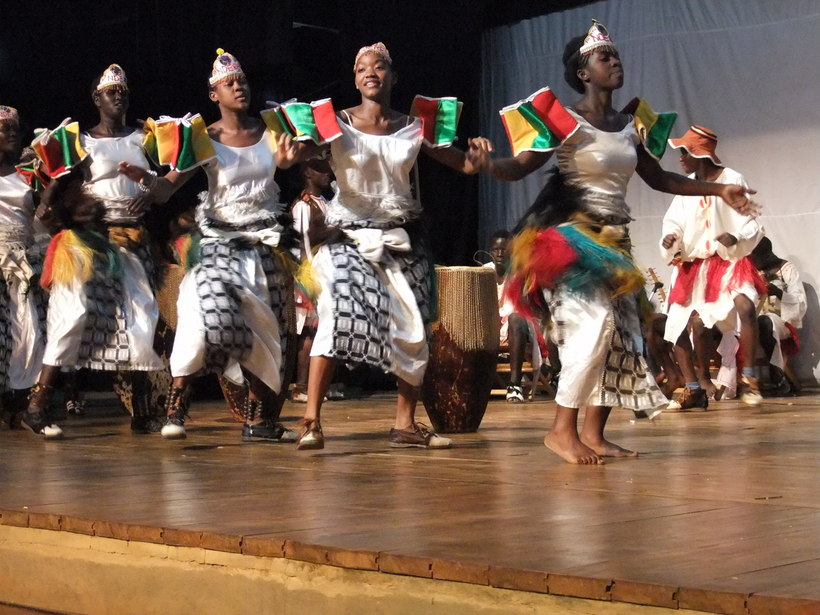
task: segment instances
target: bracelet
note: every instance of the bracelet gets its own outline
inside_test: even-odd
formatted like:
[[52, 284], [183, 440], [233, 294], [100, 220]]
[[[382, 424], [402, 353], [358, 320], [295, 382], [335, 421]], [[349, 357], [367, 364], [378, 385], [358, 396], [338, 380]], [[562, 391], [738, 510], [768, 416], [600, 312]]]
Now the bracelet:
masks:
[[142, 179], [138, 182], [138, 187], [142, 192], [146, 193], [153, 189], [156, 184], [157, 180], [157, 173], [152, 170], [147, 170], [144, 175]]

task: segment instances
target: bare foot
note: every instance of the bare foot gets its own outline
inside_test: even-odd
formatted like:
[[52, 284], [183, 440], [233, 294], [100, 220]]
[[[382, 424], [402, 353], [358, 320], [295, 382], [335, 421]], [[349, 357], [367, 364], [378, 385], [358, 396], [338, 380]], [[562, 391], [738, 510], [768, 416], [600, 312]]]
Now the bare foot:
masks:
[[550, 431], [544, 439], [545, 446], [569, 463], [590, 465], [595, 464], [604, 464], [604, 460], [594, 451], [582, 443], [577, 437], [565, 436]]
[[640, 453], [622, 447], [605, 439], [593, 441], [582, 437], [582, 442], [598, 455], [605, 457], [637, 457]]

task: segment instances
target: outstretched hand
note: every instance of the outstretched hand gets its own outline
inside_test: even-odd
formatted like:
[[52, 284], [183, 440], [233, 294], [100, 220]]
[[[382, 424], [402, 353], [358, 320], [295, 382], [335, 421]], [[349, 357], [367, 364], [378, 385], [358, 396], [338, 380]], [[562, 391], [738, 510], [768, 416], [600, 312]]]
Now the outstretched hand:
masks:
[[754, 194], [758, 191], [736, 184], [724, 184], [720, 195], [722, 199], [734, 209], [743, 215], [756, 216], [759, 212], [759, 205], [750, 199], [748, 195]]
[[489, 139], [482, 137], [477, 137], [468, 140], [468, 149], [465, 153], [465, 171], [468, 173], [477, 173], [481, 172], [486, 173], [490, 172], [492, 165], [492, 159], [490, 155], [494, 150], [494, 146]]

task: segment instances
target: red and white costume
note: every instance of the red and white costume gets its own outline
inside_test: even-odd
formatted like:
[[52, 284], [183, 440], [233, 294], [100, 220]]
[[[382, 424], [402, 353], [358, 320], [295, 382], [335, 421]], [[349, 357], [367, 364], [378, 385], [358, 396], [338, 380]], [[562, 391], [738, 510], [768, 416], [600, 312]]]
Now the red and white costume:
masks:
[[[757, 302], [761, 279], [747, 257], [763, 236], [763, 228], [756, 218], [738, 213], [718, 196], [678, 196], [674, 198], [663, 220], [662, 238], [674, 233], [678, 238], [669, 249], [661, 247], [661, 256], [668, 260], [679, 259], [668, 301], [668, 315], [664, 339], [674, 343], [686, 328], [692, 313], [698, 312], [706, 327], [718, 326], [723, 331], [735, 328], [737, 322], [733, 297], [742, 294]], [[743, 176], [729, 168], [724, 168], [714, 182], [748, 186]], [[727, 248], [716, 239], [726, 232], [737, 238], [737, 243]]]

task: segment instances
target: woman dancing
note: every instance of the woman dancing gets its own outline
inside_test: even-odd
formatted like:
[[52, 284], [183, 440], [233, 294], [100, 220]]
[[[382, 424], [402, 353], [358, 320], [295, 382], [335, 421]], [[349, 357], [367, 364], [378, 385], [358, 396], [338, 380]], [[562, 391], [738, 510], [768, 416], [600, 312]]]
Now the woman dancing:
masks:
[[[598, 263], [579, 258], [574, 281], [596, 279], [598, 283], [579, 288], [567, 277], [558, 277], [549, 298], [562, 369], [556, 397], [557, 411], [544, 445], [570, 463], [601, 464], [606, 456], [638, 456], [634, 452], [604, 439], [604, 429], [613, 405], [653, 415], [668, 403], [649, 374], [641, 353], [641, 336], [635, 297], [629, 290], [642, 284], [629, 255], [628, 223], [632, 217], [625, 201], [626, 185], [635, 170], [650, 187], [663, 192], [688, 195], [718, 195], [738, 209], [748, 203], [744, 187], [696, 181], [662, 169], [640, 144], [631, 116], [614, 110], [612, 103], [613, 92], [623, 86], [624, 72], [617, 49], [604, 27], [595, 21], [586, 36], [575, 37], [566, 45], [563, 56], [566, 82], [583, 97], [568, 108], [580, 127], [557, 148], [558, 174], [552, 178], [522, 224], [523, 230], [513, 242], [512, 277], [518, 277], [521, 289], [527, 286], [524, 281], [547, 277], [541, 267], [556, 262], [557, 250], [549, 235], [536, 232], [565, 223], [563, 237], [590, 238]], [[476, 161], [484, 171], [507, 181], [517, 180], [544, 166], [553, 152], [522, 151], [515, 158], [491, 159], [483, 149]], [[623, 274], [606, 279], [600, 274], [610, 259]], [[579, 407], [587, 407], [580, 436], [576, 427]]]
[[320, 422], [321, 408], [337, 362], [371, 364], [398, 377], [398, 401], [395, 423], [388, 436], [392, 447], [445, 448], [451, 440], [439, 436], [415, 420], [415, 410], [428, 356], [426, 329], [430, 315], [431, 270], [420, 229], [421, 206], [411, 193], [409, 174], [421, 149], [438, 161], [466, 174], [476, 172], [465, 153], [453, 147], [434, 149], [422, 144], [422, 122], [390, 108], [391, 92], [397, 80], [388, 50], [381, 42], [360, 49], [354, 61], [354, 79], [362, 103], [340, 112], [341, 136], [330, 143], [331, 165], [337, 180], [338, 191], [327, 207], [326, 222], [331, 232], [312, 260], [321, 288], [317, 301], [318, 325], [311, 352], [306, 412], [301, 422], [297, 449], [323, 449], [324, 438]]
[[[19, 161], [21, 149], [19, 114], [16, 109], [0, 104], [0, 268], [2, 272], [0, 283], [0, 388], [2, 392], [2, 416], [11, 428], [20, 428], [30, 387], [36, 383], [41, 368], [45, 343], [45, 296], [34, 278], [41, 263], [33, 261], [31, 251], [34, 241], [35, 193], [16, 171], [15, 166]], [[58, 428], [50, 424], [46, 429], [53, 436], [58, 432]]]
[[99, 123], [80, 135], [80, 144], [90, 155], [76, 171], [53, 181], [43, 195], [45, 215], [60, 219], [63, 230], [52, 239], [43, 278], [50, 291], [47, 324], [47, 342], [42, 371], [31, 393], [28, 410], [23, 421], [29, 429], [48, 438], [61, 437], [63, 432], [48, 419], [48, 409], [55, 382], [62, 368], [82, 367], [97, 370], [129, 372], [133, 394], [131, 430], [137, 433], [158, 432], [161, 426], [151, 406], [151, 392], [147, 372], [162, 370], [165, 366], [153, 347], [159, 309], [152, 288], [153, 265], [143, 224], [143, 216], [152, 199], [138, 185], [118, 173], [119, 163], [148, 165], [142, 146], [144, 132], [126, 124], [129, 96], [126, 74], [118, 64], [111, 64], [92, 84], [92, 100], [99, 113]]
[[[178, 322], [170, 363], [173, 379], [166, 407], [167, 415], [161, 434], [168, 439], [184, 439], [191, 378], [202, 372], [220, 373], [236, 385], [243, 385], [247, 376], [249, 391], [243, 410], [242, 440], [294, 440], [296, 435], [276, 422], [280, 408], [278, 394], [283, 383], [285, 344], [291, 330], [287, 309], [292, 296], [292, 267], [283, 236], [288, 235], [280, 220], [279, 188], [274, 179], [275, 168], [286, 168], [299, 160], [299, 149], [289, 136], [282, 134], [278, 140], [259, 119], [251, 118], [248, 113], [251, 98], [248, 81], [236, 57], [219, 49], [209, 80], [209, 98], [218, 105], [221, 118], [207, 128], [217, 157], [203, 165], [208, 179], [208, 191], [203, 193], [195, 215], [202, 237], [194, 265], [182, 280], [177, 306]], [[148, 187], [162, 202], [194, 174], [173, 172], [160, 179], [146, 172], [145, 168], [123, 163], [121, 173]]]

